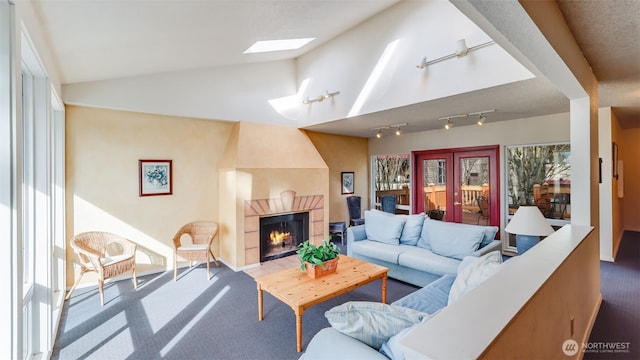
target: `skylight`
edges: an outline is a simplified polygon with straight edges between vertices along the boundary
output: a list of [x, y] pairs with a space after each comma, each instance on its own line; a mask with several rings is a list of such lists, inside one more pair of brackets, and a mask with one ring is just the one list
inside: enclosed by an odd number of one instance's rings
[[255, 42], [253, 45], [243, 52], [245, 54], [252, 53], [271, 52], [275, 51], [292, 50], [298, 49], [307, 44], [316, 38], [301, 38], [299, 39], [270, 40], [268, 40]]

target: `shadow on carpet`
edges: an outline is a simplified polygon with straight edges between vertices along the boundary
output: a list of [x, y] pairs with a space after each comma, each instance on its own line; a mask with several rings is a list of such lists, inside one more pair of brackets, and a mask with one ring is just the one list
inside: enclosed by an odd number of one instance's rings
[[[138, 289], [134, 291], [131, 279], [105, 284], [105, 306], [101, 308], [97, 286], [77, 289], [65, 304], [52, 359], [278, 359], [298, 359], [301, 354], [296, 351], [295, 317], [293, 310], [269, 294], [264, 292], [264, 321], [258, 321], [256, 282], [243, 272], [235, 272], [221, 264], [220, 268], [212, 267], [210, 281], [205, 280], [206, 266], [202, 265], [182, 271], [176, 283], [171, 272], [140, 277]], [[323, 312], [349, 300], [380, 301], [381, 282], [374, 282], [306, 310], [303, 316], [303, 350], [318, 331], [329, 326]], [[387, 285], [387, 301], [390, 303], [417, 289], [413, 286], [389, 278]]]

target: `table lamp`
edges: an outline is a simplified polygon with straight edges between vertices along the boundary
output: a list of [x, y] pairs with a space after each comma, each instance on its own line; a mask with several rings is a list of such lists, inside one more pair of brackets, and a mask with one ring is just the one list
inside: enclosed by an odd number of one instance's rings
[[535, 245], [540, 241], [540, 236], [546, 236], [552, 234], [554, 230], [543, 216], [540, 210], [535, 206], [520, 206], [505, 228], [505, 231], [516, 235], [516, 247], [519, 255], [521, 255]]

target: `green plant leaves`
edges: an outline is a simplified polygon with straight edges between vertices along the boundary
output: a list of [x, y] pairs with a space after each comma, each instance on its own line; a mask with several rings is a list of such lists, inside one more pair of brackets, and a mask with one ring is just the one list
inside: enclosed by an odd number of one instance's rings
[[301, 264], [301, 269], [305, 270], [305, 262], [310, 263], [313, 267], [318, 266], [324, 267], [324, 261], [330, 260], [338, 257], [340, 253], [340, 249], [337, 245], [330, 242], [331, 241], [323, 240], [323, 245], [317, 246], [312, 244], [307, 240], [299, 245], [299, 249], [297, 251]]

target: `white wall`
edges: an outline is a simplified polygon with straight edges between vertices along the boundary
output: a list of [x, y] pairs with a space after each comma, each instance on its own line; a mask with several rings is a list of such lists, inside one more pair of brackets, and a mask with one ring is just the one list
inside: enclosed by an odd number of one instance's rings
[[341, 91], [332, 106], [313, 104], [300, 114], [300, 123], [304, 126], [370, 113], [531, 78], [534, 76], [496, 44], [470, 52], [466, 57], [449, 59], [419, 70], [414, 66], [419, 64], [425, 56], [430, 60], [454, 53], [457, 40], [465, 38], [468, 48], [492, 40], [484, 32], [451, 4], [444, 1], [406, 1], [394, 6], [386, 11], [383, 15], [372, 18], [351, 31], [340, 36], [300, 57], [298, 61], [298, 83], [303, 84], [308, 81], [303, 95], [314, 98], [326, 91]]
[[[268, 122], [300, 127], [406, 105], [530, 78], [534, 76], [496, 44], [472, 52], [466, 57], [452, 59], [438, 63], [425, 70], [415, 69], [425, 55], [431, 60], [455, 52], [457, 40], [465, 38], [468, 48], [492, 40], [450, 3], [442, 1], [409, 1], [403, 2], [295, 60], [193, 70], [128, 78], [65, 85], [63, 99], [69, 104], [179, 116], [236, 121]], [[303, 105], [302, 100], [307, 97], [316, 98], [326, 92], [340, 91], [340, 95], [321, 104]]]
[[[269, 122], [287, 125], [295, 125], [285, 116], [279, 113], [271, 104], [282, 98], [296, 95], [295, 74], [295, 61], [283, 61], [176, 72], [120, 79], [71, 84], [64, 85], [63, 96], [65, 103], [69, 104], [167, 115], [224, 120], [250, 120], [256, 122]], [[299, 103], [296, 96], [295, 104]]]
[[613, 261], [613, 220], [611, 214], [613, 213], [611, 195], [613, 190], [612, 163], [612, 149], [611, 142], [612, 136], [611, 129], [611, 107], [599, 109], [598, 117], [599, 139], [599, 153], [602, 160], [601, 168], [602, 172], [602, 181], [599, 185], [600, 207], [600, 211], [601, 215], [599, 232], [600, 236], [600, 257], [602, 260]]
[[[507, 209], [506, 182], [505, 146], [512, 145], [538, 144], [564, 142], [569, 142], [570, 134], [569, 112], [540, 117], [527, 118], [493, 123], [489, 122], [482, 126], [466, 126], [454, 127], [449, 130], [441, 129], [415, 133], [407, 133], [400, 136], [391, 136], [369, 140], [369, 150], [370, 156], [389, 154], [409, 154], [413, 151], [436, 149], [493, 145], [500, 145], [500, 183], [501, 209]], [[505, 239], [506, 235], [503, 230], [506, 225], [506, 213], [500, 215], [501, 223], [501, 239]]]

